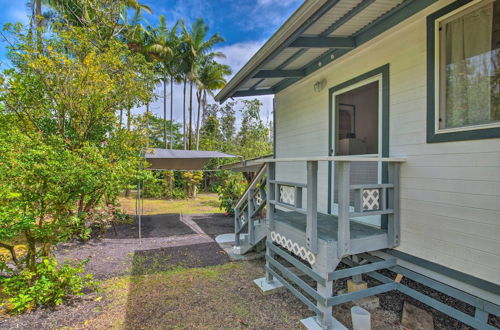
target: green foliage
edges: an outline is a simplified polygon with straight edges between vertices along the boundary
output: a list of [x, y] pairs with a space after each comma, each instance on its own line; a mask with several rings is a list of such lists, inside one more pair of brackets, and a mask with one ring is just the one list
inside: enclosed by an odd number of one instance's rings
[[202, 181], [203, 177], [203, 171], [186, 171], [181, 173], [183, 179], [185, 183], [186, 190], [186, 194], [188, 198], [194, 198], [196, 197], [197, 189], [198, 184]]
[[[271, 123], [265, 123], [260, 116], [261, 101], [256, 100], [247, 100], [236, 102], [227, 102], [221, 106], [214, 104], [207, 105], [200, 134], [200, 149], [205, 150], [217, 150], [241, 156], [245, 159], [249, 159], [272, 154], [272, 144], [270, 130]], [[205, 177], [205, 189], [210, 191], [211, 187], [216, 187], [221, 203], [221, 207], [231, 214], [234, 212], [232, 206], [240, 197], [248, 183], [242, 175], [220, 170], [208, 173]], [[234, 159], [217, 159], [210, 162], [206, 169], [217, 170], [220, 166], [234, 161]], [[238, 109], [241, 113], [241, 125], [238, 131], [236, 125], [236, 113]]]
[[244, 179], [241, 173], [235, 173], [227, 172], [225, 174], [225, 178], [222, 184], [217, 188], [217, 192], [219, 197], [220, 203], [220, 207], [225, 210], [228, 215], [234, 215], [234, 205], [236, 201], [240, 198], [246, 189], [247, 183]]
[[167, 143], [170, 148], [170, 129], [172, 129], [173, 137], [173, 149], [179, 149], [183, 148], [182, 143], [181, 124], [174, 122], [171, 124], [170, 120], [167, 120], [165, 124], [164, 119], [163, 119], [156, 115], [151, 113], [147, 114], [139, 115], [134, 118], [135, 126], [142, 130], [147, 131], [147, 135], [149, 139], [149, 147], [154, 148], [165, 148], [164, 129], [164, 123], [166, 127], [168, 132], [167, 137]]
[[[186, 190], [186, 185], [182, 177], [182, 173], [171, 171], [151, 171], [152, 176], [148, 176], [148, 179], [144, 181], [143, 197], [148, 198], [154, 198], [159, 199], [163, 198], [170, 199], [185, 199], [189, 197]], [[170, 182], [172, 182], [172, 187], [170, 186]]]
[[59, 266], [56, 260], [52, 258], [43, 258], [36, 266], [34, 271], [26, 269], [14, 276], [0, 279], [1, 295], [2, 300], [0, 306], [10, 313], [20, 313], [31, 310], [39, 306], [54, 306], [62, 304], [65, 298], [72, 296], [81, 296], [84, 288], [96, 288], [97, 283], [92, 280], [92, 274], [83, 275], [84, 267], [87, 261], [81, 263], [74, 266], [67, 264]]
[[[81, 292], [86, 282], [76, 275], [84, 268], [65, 266], [58, 268], [50, 258], [54, 246], [60, 242], [75, 238], [89, 239], [92, 228], [103, 230], [115, 216], [115, 199], [129, 184], [146, 175], [140, 169], [145, 165], [140, 155], [147, 142], [144, 130], [139, 127], [124, 130], [116, 115], [118, 111], [141, 105], [151, 100], [154, 84], [151, 67], [142, 54], [131, 52], [127, 46], [116, 38], [97, 39], [94, 32], [84, 28], [54, 24], [50, 33], [43, 33], [41, 28], [35, 36], [18, 25], [5, 27], [14, 43], [10, 47], [8, 56], [13, 66], [0, 76], [0, 164], [0, 248], [6, 249], [11, 257], [0, 260], [0, 270], [13, 276], [2, 280], [2, 294], [8, 298], [7, 309], [18, 312], [41, 305], [60, 304], [65, 296]], [[18, 255], [13, 243], [16, 239], [25, 242], [25, 253]]]

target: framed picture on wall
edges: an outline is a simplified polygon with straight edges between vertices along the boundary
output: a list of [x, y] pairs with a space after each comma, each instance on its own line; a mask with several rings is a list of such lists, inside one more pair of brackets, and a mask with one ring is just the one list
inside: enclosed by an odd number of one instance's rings
[[350, 138], [356, 138], [355, 129], [355, 109], [356, 109], [355, 105], [350, 104], [338, 103], [338, 109], [339, 135], [339, 139]]

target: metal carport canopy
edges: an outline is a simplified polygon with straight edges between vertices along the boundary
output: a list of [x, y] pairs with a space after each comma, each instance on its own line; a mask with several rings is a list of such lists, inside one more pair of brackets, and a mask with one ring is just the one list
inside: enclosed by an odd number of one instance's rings
[[211, 159], [218, 158], [235, 158], [240, 156], [232, 155], [216, 151], [183, 150], [178, 150], [154, 148], [149, 148], [145, 155], [145, 158], [149, 165], [148, 169], [175, 170], [202, 170]]

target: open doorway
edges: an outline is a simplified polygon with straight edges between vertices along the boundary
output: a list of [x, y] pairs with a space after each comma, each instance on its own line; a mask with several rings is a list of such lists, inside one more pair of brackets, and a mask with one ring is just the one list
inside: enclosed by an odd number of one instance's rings
[[358, 87], [335, 96], [336, 108], [336, 143], [335, 155], [357, 155], [378, 154], [379, 136], [378, 130], [379, 128], [379, 82], [375, 81], [359, 87]]
[[[332, 154], [338, 156], [356, 155], [371, 156], [381, 156], [381, 81], [380, 77], [376, 77], [351, 85], [332, 94], [332, 148]], [[382, 164], [378, 162], [353, 162], [351, 165], [350, 184], [358, 184], [381, 183]], [[381, 216], [356, 217], [356, 220], [370, 225], [381, 226]], [[333, 215], [338, 213], [337, 201], [338, 195], [335, 183], [333, 189]], [[337, 169], [333, 167], [333, 182], [337, 182]], [[351, 202], [354, 207], [354, 193], [351, 191]]]

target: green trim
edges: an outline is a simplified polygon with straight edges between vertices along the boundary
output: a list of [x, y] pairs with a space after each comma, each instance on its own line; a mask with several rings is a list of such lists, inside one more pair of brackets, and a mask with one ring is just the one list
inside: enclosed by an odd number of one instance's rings
[[435, 128], [435, 115], [436, 111], [435, 102], [436, 98], [435, 91], [435, 31], [435, 21], [439, 18], [463, 6], [473, 0], [458, 0], [445, 7], [442, 8], [427, 17], [427, 143], [433, 143], [471, 140], [500, 138], [500, 128], [486, 128], [445, 133], [436, 133]]
[[[358, 83], [378, 75], [382, 75], [382, 84], [381, 88], [382, 94], [382, 133], [382, 148], [381, 153], [382, 157], [389, 157], [389, 112], [390, 108], [389, 104], [390, 86], [390, 80], [389, 75], [390, 65], [386, 64], [382, 66], [365, 73], [333, 87], [329, 89], [328, 97], [329, 111], [329, 120], [328, 124], [329, 130], [328, 153], [329, 157], [333, 155], [333, 147], [332, 143], [333, 133], [332, 121], [333, 117], [333, 110], [332, 95], [337, 91]], [[329, 162], [328, 169], [328, 213], [331, 214], [332, 210], [331, 206], [333, 202], [332, 189], [332, 177], [333, 173], [332, 166], [332, 162]], [[382, 182], [386, 183], [388, 178], [388, 171], [387, 164], [383, 164], [382, 171]], [[383, 229], [386, 222], [386, 217], [382, 217], [381, 223]]]

